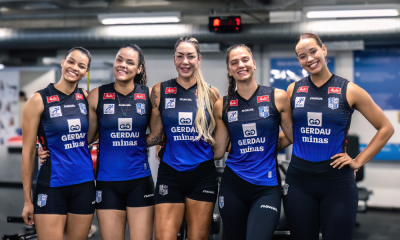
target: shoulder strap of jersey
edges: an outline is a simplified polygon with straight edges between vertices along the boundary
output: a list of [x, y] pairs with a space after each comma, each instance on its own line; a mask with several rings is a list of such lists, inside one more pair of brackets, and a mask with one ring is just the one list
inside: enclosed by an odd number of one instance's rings
[[165, 95], [164, 97], [165, 86], [165, 82], [161, 82], [160, 87], [160, 96], [159, 107], [158, 107], [161, 114], [163, 107], [160, 107], [163, 106], [164, 102], [164, 99]]

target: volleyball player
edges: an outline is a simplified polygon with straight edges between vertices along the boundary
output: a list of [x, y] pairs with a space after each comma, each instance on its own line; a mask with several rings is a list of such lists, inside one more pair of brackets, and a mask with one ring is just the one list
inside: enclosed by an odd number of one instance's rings
[[[87, 111], [88, 105], [86, 98], [87, 92], [77, 87], [78, 83], [89, 71], [91, 59], [90, 53], [85, 48], [78, 47], [70, 49], [61, 64], [61, 80], [55, 84], [50, 84], [44, 89], [37, 92], [27, 102], [23, 112], [22, 128], [23, 134], [22, 173], [25, 203], [22, 216], [27, 225], [35, 225], [39, 240], [53, 239], [71, 239], [75, 240], [87, 239], [95, 208], [95, 195], [94, 174], [92, 162], [88, 148], [87, 135], [89, 124]], [[36, 142], [37, 137], [44, 149], [49, 150], [51, 157], [41, 166], [37, 178], [37, 183], [32, 202], [31, 191], [32, 172], [35, 162]]]
[[[305, 33], [297, 38], [295, 46], [296, 55], [303, 69], [311, 75], [289, 86], [287, 92], [290, 98], [293, 111], [293, 153], [291, 162], [287, 172], [286, 183], [284, 187], [284, 208], [292, 239], [297, 240], [315, 240], [319, 238], [319, 231], [321, 231], [324, 240], [351, 240], [356, 219], [358, 200], [358, 193], [352, 170], [358, 169], [373, 158], [384, 146], [394, 132], [393, 127], [382, 111], [374, 102], [366, 91], [345, 79], [333, 74], [328, 70], [326, 61], [327, 49], [318, 36], [311, 33]], [[346, 139], [354, 109], [358, 110], [375, 128], [377, 132], [366, 148], [354, 159], [350, 158], [346, 152]], [[288, 141], [282, 140], [281, 144], [284, 148]]]
[[214, 112], [216, 123], [214, 154], [214, 159], [219, 159], [223, 157], [229, 141], [231, 142], [231, 149], [222, 178], [218, 202], [220, 211], [224, 226], [226, 239], [233, 240], [246, 240], [272, 239], [274, 232], [279, 221], [281, 206], [281, 197], [282, 193], [281, 182], [277, 165], [277, 145], [280, 125], [288, 137], [292, 136], [292, 118], [289, 98], [284, 91], [270, 87], [257, 85], [254, 74], [257, 66], [251, 51], [248, 47], [242, 44], [236, 44], [227, 49], [226, 59], [229, 85], [228, 90], [228, 95], [218, 100], [215, 105]]
[[215, 122], [212, 112], [212, 107], [218, 96], [218, 92], [204, 81], [200, 68], [200, 63], [202, 59], [200, 52], [200, 46], [197, 40], [191, 37], [181, 37], [175, 45], [173, 59], [178, 74], [177, 78], [156, 84], [153, 88], [151, 96], [152, 106], [152, 113], [150, 123], [151, 132], [147, 139], [148, 146], [160, 144], [164, 131], [166, 139], [165, 145], [159, 154], [161, 161], [159, 168], [155, 192], [155, 236], [157, 240], [176, 239], [185, 214], [188, 228], [188, 239], [195, 240], [203, 240], [208, 239], [210, 223], [218, 189], [216, 170], [213, 159], [213, 152], [209, 142], [213, 143], [212, 133], [215, 127]]

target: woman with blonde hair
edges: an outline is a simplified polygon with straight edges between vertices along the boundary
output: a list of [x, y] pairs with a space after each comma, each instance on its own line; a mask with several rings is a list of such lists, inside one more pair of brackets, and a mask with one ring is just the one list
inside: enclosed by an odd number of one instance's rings
[[151, 93], [152, 111], [150, 122], [150, 128], [151, 132], [148, 136], [147, 141], [148, 146], [160, 144], [165, 133], [165, 140], [164, 146], [159, 154], [161, 161], [159, 169], [155, 193], [155, 236], [157, 240], [176, 239], [180, 227], [185, 214], [188, 227], [188, 239], [208, 239], [211, 218], [218, 191], [217, 175], [213, 159], [213, 153], [211, 145], [215, 142], [212, 136], [215, 125], [212, 109], [214, 103], [218, 98], [218, 92], [204, 81], [200, 68], [200, 63], [202, 59], [200, 52], [200, 46], [197, 40], [191, 37], [181, 37], [175, 45], [173, 59], [178, 74], [177, 78], [156, 84], [153, 88]]

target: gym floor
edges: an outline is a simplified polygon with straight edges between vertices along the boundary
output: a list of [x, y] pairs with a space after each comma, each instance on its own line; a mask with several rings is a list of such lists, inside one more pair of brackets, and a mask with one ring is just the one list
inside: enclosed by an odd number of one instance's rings
[[[357, 220], [358, 225], [355, 229], [353, 240], [398, 240], [400, 235], [400, 211], [394, 211], [371, 209], [367, 213], [358, 215]], [[0, 185], [0, 235], [22, 233], [25, 231], [25, 224], [7, 223], [6, 220], [6, 216], [20, 216], [24, 204], [23, 197], [23, 192], [22, 188], [16, 188], [4, 187]], [[2, 154], [0, 157], [0, 182], [21, 182], [21, 169], [20, 171], [21, 158], [21, 154]], [[100, 233], [96, 232], [94, 236], [90, 239], [97, 240], [101, 240]], [[0, 153], [7, 153], [7, 149], [3, 146], [0, 146]], [[277, 236], [275, 239], [285, 240], [290, 238], [283, 236]], [[126, 239], [129, 239], [128, 229], [126, 232]], [[92, 224], [97, 225], [97, 221], [95, 218]]]

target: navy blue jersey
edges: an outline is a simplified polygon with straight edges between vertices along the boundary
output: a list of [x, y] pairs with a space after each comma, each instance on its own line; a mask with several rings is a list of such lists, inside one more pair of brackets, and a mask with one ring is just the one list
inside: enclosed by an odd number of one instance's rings
[[122, 181], [135, 179], [145, 177], [151, 175], [150, 168], [148, 162], [146, 139], [146, 130], [149, 123], [151, 111], [151, 106], [148, 87], [136, 84], [133, 91], [125, 96], [117, 92], [114, 88], [114, 83], [110, 83], [99, 87], [99, 94], [97, 110], [98, 122], [100, 134], [100, 148], [97, 163], [97, 174], [96, 179], [100, 181]]
[[[280, 113], [276, 107], [274, 99], [274, 88], [265, 86], [259, 86], [254, 94], [247, 100], [241, 97], [236, 91], [230, 100], [227, 112], [223, 112], [223, 120], [228, 130], [231, 143], [231, 151], [225, 164], [230, 167], [236, 174], [245, 180], [255, 185], [272, 186], [280, 185], [279, 176], [277, 168], [277, 142], [279, 133]], [[224, 97], [224, 104], [228, 98]]]
[[[197, 89], [197, 83], [188, 89], [184, 88], [177, 83], [176, 78], [162, 83], [161, 82], [160, 91], [160, 101], [159, 108], [166, 138], [166, 143], [160, 156], [164, 162], [179, 171], [190, 171], [196, 168], [202, 162], [213, 159], [213, 153], [211, 145], [201, 139], [197, 141], [193, 141], [198, 135], [194, 122], [196, 117], [197, 107], [197, 97], [196, 93]], [[206, 112], [207, 121], [209, 121], [210, 117], [207, 111]]]
[[291, 104], [293, 111], [293, 132], [294, 136], [293, 149], [293, 153], [296, 157], [313, 162], [328, 160], [334, 155], [338, 153], [346, 152], [346, 139], [350, 125], [352, 115], [353, 111], [347, 101], [346, 92], [348, 81], [334, 74], [325, 84], [318, 88], [314, 85], [309, 76], [295, 83], [291, 99]]
[[87, 116], [88, 103], [82, 89], [76, 88], [73, 93], [67, 95], [56, 89], [53, 84], [49, 84], [46, 88], [39, 91], [43, 101], [44, 106], [44, 110], [41, 116], [38, 131], [38, 138], [44, 149], [49, 149], [50, 155], [40, 169], [37, 178], [37, 183], [50, 187], [56, 187], [67, 186], [86, 182], [94, 180], [94, 171], [91, 156], [89, 152], [87, 140], [88, 122], [88, 114]]

